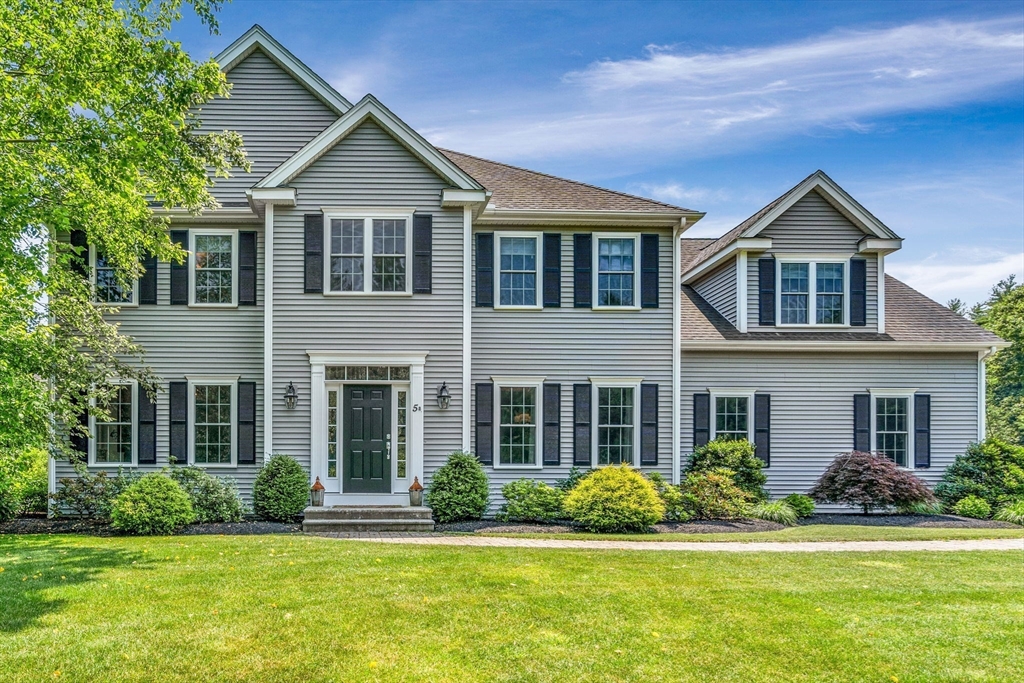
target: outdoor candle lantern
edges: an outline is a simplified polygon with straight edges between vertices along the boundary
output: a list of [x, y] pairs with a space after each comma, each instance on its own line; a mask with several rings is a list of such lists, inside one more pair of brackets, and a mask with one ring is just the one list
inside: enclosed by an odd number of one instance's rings
[[418, 477], [414, 477], [414, 483], [409, 487], [410, 505], [414, 507], [420, 507], [423, 503], [423, 486], [418, 482]]
[[450, 392], [445, 382], [443, 382], [437, 393], [437, 401], [439, 408], [443, 410], [449, 408], [451, 400]]
[[295, 408], [298, 396], [297, 391], [292, 382], [290, 382], [284, 394], [284, 397], [286, 408], [291, 409]]
[[315, 482], [311, 488], [311, 502], [312, 506], [317, 507], [323, 506], [324, 502], [325, 487], [321, 483], [319, 477], [316, 477]]

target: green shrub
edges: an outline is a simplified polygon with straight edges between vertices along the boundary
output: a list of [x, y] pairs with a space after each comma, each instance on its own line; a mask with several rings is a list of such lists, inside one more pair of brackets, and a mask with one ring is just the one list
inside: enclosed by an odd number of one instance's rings
[[604, 467], [594, 471], [581, 481], [566, 497], [564, 506], [571, 519], [579, 523], [589, 530], [597, 532], [642, 532], [665, 517], [665, 508], [652, 483], [638, 471], [626, 465]]
[[1008, 522], [1020, 525], [1024, 525], [1024, 498], [1004, 504], [994, 516], [995, 520]]
[[141, 478], [138, 472], [124, 472], [120, 467], [116, 475], [110, 476], [103, 469], [92, 474], [83, 463], [75, 464], [76, 477], [60, 478], [60, 486], [55, 493], [51, 495], [53, 512], [57, 517], [65, 512], [88, 519], [106, 520], [110, 518], [113, 500], [120, 494]]
[[764, 463], [754, 455], [754, 445], [746, 440], [733, 440], [717, 439], [695, 449], [688, 464], [687, 473], [706, 472], [722, 468], [734, 471], [733, 481], [742, 490], [750, 494], [757, 500], [768, 500], [764, 488], [767, 478], [762, 469]]
[[692, 472], [687, 475], [681, 486], [684, 507], [691, 516], [700, 519], [734, 519], [746, 517], [750, 514], [752, 503], [756, 500], [753, 495], [739, 488], [735, 483], [732, 470], [724, 468], [717, 468], [709, 471]]
[[810, 496], [818, 503], [842, 504], [860, 507], [865, 515], [875, 508], [899, 508], [917, 503], [928, 503], [934, 501], [935, 497], [923, 481], [910, 472], [902, 469], [892, 459], [876, 454], [855, 451], [838, 455], [818, 480], [810, 492]]
[[789, 504], [782, 500], [777, 501], [759, 503], [752, 508], [749, 516], [759, 519], [776, 522], [788, 526], [792, 526], [796, 524], [798, 516], [795, 510]]
[[233, 479], [215, 477], [199, 467], [189, 466], [171, 468], [170, 475], [188, 494], [196, 515], [196, 521], [200, 523], [223, 522], [240, 522], [243, 514], [243, 504]]
[[309, 476], [298, 462], [289, 456], [277, 454], [272, 456], [258, 473], [253, 486], [253, 505], [256, 515], [265, 520], [285, 522], [294, 521], [304, 510], [309, 503], [310, 491]]
[[488, 479], [479, 461], [474, 455], [461, 451], [455, 451], [449, 455], [445, 464], [435, 472], [427, 490], [426, 503], [431, 508], [434, 519], [441, 523], [480, 519], [489, 507], [489, 494]]
[[664, 518], [666, 521], [683, 522], [690, 520], [692, 515], [686, 509], [683, 493], [679, 486], [673, 485], [669, 482], [658, 472], [651, 472], [647, 476], [653, 485], [665, 507], [665, 514]]
[[170, 534], [195, 520], [195, 513], [188, 495], [177, 482], [162, 474], [152, 473], [143, 476], [114, 498], [111, 508], [111, 521], [114, 528], [126, 532], [143, 535]]
[[45, 450], [37, 448], [26, 448], [26, 449], [10, 453], [0, 453], [0, 476], [5, 476], [9, 486], [9, 494], [17, 514], [32, 512], [46, 512], [48, 497], [48, 454]]
[[813, 499], [805, 495], [796, 493], [792, 493], [781, 500], [792, 508], [799, 518], [805, 518], [813, 515], [815, 510], [815, 505]]
[[917, 502], [905, 504], [897, 506], [897, 513], [905, 515], [937, 515], [943, 513], [943, 506], [941, 502], [936, 501], [930, 502]]
[[988, 439], [982, 442], [972, 444], [947, 468], [935, 489], [936, 496], [950, 509], [960, 500], [971, 495], [986, 500], [993, 509], [1003, 504], [1024, 497], [1024, 446], [1013, 445], [996, 439]]
[[574, 465], [568, 472], [566, 479], [556, 480], [556, 487], [566, 493], [567, 493], [576, 487], [591, 471], [584, 471]]
[[969, 495], [956, 502], [951, 509], [954, 514], [959, 516], [980, 519], [988, 519], [992, 513], [992, 508], [986, 500], [977, 496]]
[[562, 504], [566, 494], [560, 488], [554, 488], [536, 480], [521, 479], [502, 486], [502, 494], [506, 500], [496, 517], [501, 521], [521, 521], [550, 522], [564, 517]]
[[12, 484], [6, 472], [0, 470], [0, 523], [6, 522], [12, 519], [17, 515], [18, 509], [18, 502], [15, 497]]

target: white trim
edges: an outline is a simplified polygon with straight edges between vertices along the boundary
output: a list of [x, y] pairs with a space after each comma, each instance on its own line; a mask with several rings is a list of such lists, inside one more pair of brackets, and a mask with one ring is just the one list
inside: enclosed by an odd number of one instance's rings
[[351, 103], [336, 91], [325, 81], [286, 49], [259, 25], [255, 25], [214, 58], [221, 67], [222, 72], [227, 73], [258, 48], [337, 114], [341, 115], [352, 107]]
[[606, 226], [621, 227], [625, 224], [636, 227], [651, 227], [674, 228], [679, 227], [681, 223], [691, 225], [704, 216], [702, 212], [674, 211], [599, 211], [512, 209], [497, 209], [490, 207], [480, 213], [477, 219], [477, 225], [514, 225], [534, 227], [539, 226], [590, 226], [595, 227]]
[[472, 273], [472, 209], [468, 206], [463, 209], [463, 282], [462, 343], [463, 350], [462, 359], [462, 449], [468, 453], [471, 449], [471, 434], [472, 416], [471, 411], [472, 381], [472, 288], [473, 284]]
[[868, 236], [861, 239], [858, 243], [858, 253], [874, 253], [880, 256], [897, 251], [901, 248], [903, 240], [899, 238], [891, 239], [885, 239], [872, 237]]
[[[776, 328], [811, 328], [844, 329], [850, 327], [850, 296], [849, 257], [838, 255], [832, 256], [810, 254], [806, 255], [776, 255], [775, 308]], [[816, 323], [817, 273], [817, 265], [838, 263], [843, 265], [843, 323], [839, 324]], [[785, 323], [781, 322], [782, 299], [784, 294], [781, 289], [782, 269], [783, 264], [806, 264], [808, 268], [808, 292], [807, 323]]]
[[[238, 243], [238, 229], [231, 229], [204, 228], [189, 230], [188, 268], [189, 278], [189, 291], [188, 306], [196, 308], [216, 308], [225, 309], [238, 307], [238, 268], [239, 264]], [[196, 269], [195, 244], [197, 236], [210, 236], [213, 235], [227, 235], [231, 237], [232, 261], [232, 299], [230, 303], [196, 303], [195, 298], [195, 273]]]
[[633, 456], [630, 465], [634, 467], [640, 467], [641, 405], [640, 389], [643, 378], [633, 377], [590, 377], [592, 390], [591, 403], [591, 440], [592, 446], [591, 465], [594, 469], [607, 466], [598, 464], [599, 434], [599, 388], [631, 388], [633, 392]]
[[89, 467], [138, 467], [138, 434], [139, 418], [137, 413], [138, 407], [138, 396], [139, 388], [136, 380], [119, 380], [110, 382], [111, 385], [131, 387], [131, 461], [126, 463], [96, 462], [96, 455], [98, 430], [95, 416], [91, 410], [88, 417], [88, 426], [89, 434], [87, 460]]
[[[409, 425], [412, 412], [411, 407], [411, 382], [392, 380], [388, 382], [391, 386], [392, 408], [392, 433], [395, 437], [388, 441], [395, 446], [389, 454], [391, 461], [392, 487], [392, 493], [403, 493], [401, 486], [411, 483], [411, 470], [409, 465], [411, 448], [409, 436], [411, 432]], [[399, 427], [398, 418], [398, 392], [406, 391], [406, 442], [406, 474], [403, 478], [398, 476], [397, 436]], [[339, 434], [338, 465], [339, 481], [342, 481], [343, 453], [344, 438], [341, 430], [343, 401], [339, 401]]]
[[736, 293], [737, 301], [736, 310], [737, 328], [740, 333], [746, 333], [748, 322], [748, 293], [747, 289], [748, 285], [748, 266], [747, 251], [743, 250], [738, 253], [736, 269]]
[[[495, 243], [492, 266], [495, 279], [497, 294], [494, 298], [493, 309], [507, 311], [534, 311], [543, 309], [543, 232], [525, 231], [494, 231]], [[501, 240], [505, 238], [527, 238], [535, 240], [535, 266], [534, 270], [535, 280], [534, 289], [535, 305], [500, 305], [501, 295]]]
[[907, 420], [906, 424], [907, 444], [907, 465], [901, 465], [897, 463], [901, 468], [911, 470], [915, 469], [916, 460], [915, 455], [915, 394], [919, 389], [882, 388], [876, 389], [869, 389], [871, 425], [870, 438], [870, 453], [881, 453], [877, 447], [877, 398], [901, 398], [907, 400]]
[[296, 190], [293, 188], [251, 188], [244, 191], [251, 204], [255, 202], [264, 202], [270, 204], [279, 204], [293, 207], [296, 203]]
[[681, 477], [680, 445], [681, 431], [681, 353], [679, 349], [681, 338], [681, 237], [686, 228], [684, 223], [673, 230], [672, 249], [672, 392], [671, 448], [672, 466], [672, 484], [678, 484]]
[[754, 443], [754, 397], [757, 389], [751, 388], [708, 388], [710, 396], [710, 411], [709, 440], [714, 440], [717, 436], [717, 411], [716, 398], [747, 398], [747, 419], [748, 425], [747, 430], [748, 434], [747, 439], [750, 443]]
[[987, 358], [996, 352], [997, 348], [994, 346], [987, 350], [978, 352], [978, 404], [977, 408], [978, 416], [978, 442], [982, 441], [986, 438], [987, 432], [987, 374], [986, 370]]
[[90, 283], [92, 290], [92, 298], [98, 308], [106, 309], [113, 308], [119, 309], [124, 308], [138, 308], [140, 304], [139, 299], [139, 278], [134, 279], [131, 291], [131, 300], [128, 302], [107, 302], [99, 301], [96, 297], [97, 277], [98, 271], [96, 265], [97, 249], [95, 244], [88, 244], [89, 252], [87, 256], [89, 265], [90, 279]]
[[[239, 376], [215, 375], [189, 375], [185, 377], [188, 382], [188, 431], [188, 464], [206, 469], [224, 469], [237, 467], [237, 454], [238, 446], [237, 431], [238, 421], [237, 417], [238, 403], [237, 392]], [[230, 419], [231, 439], [231, 463], [196, 463], [195, 458], [195, 448], [196, 444], [195, 431], [195, 386], [231, 386], [231, 415]]]
[[877, 259], [876, 275], [877, 279], [877, 332], [884, 335], [886, 322], [885, 311], [885, 285], [884, 254], [878, 254]]
[[274, 350], [273, 340], [274, 290], [274, 203], [268, 203], [265, 208], [264, 251], [264, 318], [263, 341], [264, 365], [263, 392], [263, 414], [264, 418], [263, 433], [263, 449], [266, 460], [273, 451], [273, 422], [274, 400], [273, 380]]
[[374, 121], [436, 172], [459, 189], [480, 190], [484, 188], [415, 131], [402, 121], [371, 95], [367, 94], [363, 99], [282, 164], [256, 184], [255, 188], [275, 187], [286, 184], [369, 118]]
[[[696, 351], [790, 351], [865, 352], [869, 351], [898, 353], [911, 352], [945, 353], [976, 352], [993, 347], [993, 342], [916, 342], [894, 341], [813, 341], [736, 340], [719, 339], [715, 340], [681, 341], [680, 349]], [[994, 348], [1006, 348], [1010, 344], [1002, 340]]]
[[[609, 233], [593, 233], [592, 258], [592, 294], [593, 298], [591, 310], [598, 311], [641, 311], [640, 298], [641, 253], [641, 233], [635, 233], [608, 232]], [[633, 258], [633, 305], [623, 306], [599, 305], [598, 302], [600, 297], [599, 284], [600, 273], [598, 268], [599, 264], [600, 240], [623, 240], [629, 239], [634, 241]]]
[[682, 284], [689, 284], [715, 269], [722, 263], [742, 251], [753, 252], [762, 252], [771, 249], [773, 243], [771, 238], [752, 238], [748, 239], [737, 239], [726, 247], [700, 263], [683, 274]]
[[484, 190], [467, 190], [450, 188], [442, 189], [442, 207], [449, 207], [466, 206], [480, 210], [488, 202], [491, 196], [491, 192]]
[[[492, 467], [496, 469], [515, 470], [538, 470], [543, 468], [543, 387], [544, 377], [491, 377], [494, 384], [492, 411], [495, 417], [493, 427], [493, 441], [495, 445], [496, 455], [493, 459]], [[535, 392], [535, 403], [533, 427], [534, 431], [534, 464], [504, 464], [500, 463], [501, 453], [501, 390], [503, 388], [533, 388]]]
[[[412, 226], [414, 209], [397, 209], [367, 208], [365, 209], [324, 209], [324, 282], [323, 295], [347, 297], [372, 295], [376, 297], [405, 296], [412, 296]], [[401, 220], [405, 222], [405, 291], [373, 291], [373, 220]], [[333, 220], [363, 220], [363, 291], [332, 291], [331, 286], [331, 261], [333, 257], [332, 250], [331, 224]]]

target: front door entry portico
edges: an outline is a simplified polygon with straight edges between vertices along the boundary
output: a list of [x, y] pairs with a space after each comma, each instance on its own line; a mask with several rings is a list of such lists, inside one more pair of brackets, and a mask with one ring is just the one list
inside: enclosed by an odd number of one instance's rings
[[344, 385], [344, 404], [345, 418], [343, 422], [344, 439], [343, 482], [342, 489], [344, 493], [391, 493], [391, 465], [391, 387], [387, 385]]

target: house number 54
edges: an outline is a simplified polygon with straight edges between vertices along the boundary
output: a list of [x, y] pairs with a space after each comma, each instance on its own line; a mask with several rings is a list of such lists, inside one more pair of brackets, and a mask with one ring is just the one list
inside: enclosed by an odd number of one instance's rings
[[420, 410], [421, 409], [419, 404], [414, 404], [412, 407], [412, 411], [415, 412], [419, 412]]

